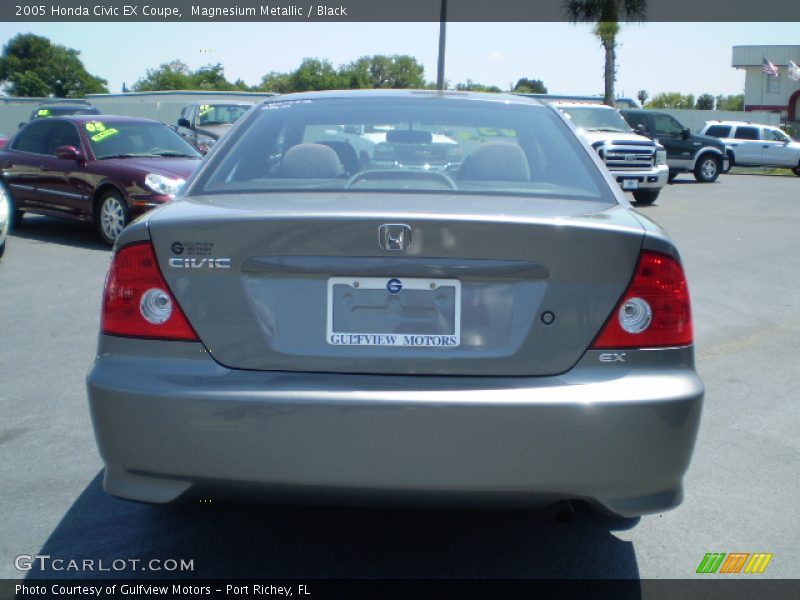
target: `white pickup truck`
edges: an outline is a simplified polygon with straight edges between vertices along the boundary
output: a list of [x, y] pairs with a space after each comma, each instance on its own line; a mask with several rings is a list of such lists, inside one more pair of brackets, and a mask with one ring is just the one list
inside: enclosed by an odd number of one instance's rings
[[665, 147], [650, 139], [635, 133], [615, 109], [606, 105], [585, 103], [551, 102], [554, 106], [562, 111], [572, 122], [589, 145], [596, 150], [623, 190], [632, 192], [634, 199], [638, 204], [647, 205], [652, 204], [658, 197], [661, 190], [668, 182], [669, 172]]

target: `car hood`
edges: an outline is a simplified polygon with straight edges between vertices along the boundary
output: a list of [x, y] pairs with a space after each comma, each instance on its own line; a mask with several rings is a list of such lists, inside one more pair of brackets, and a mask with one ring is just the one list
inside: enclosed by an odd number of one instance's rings
[[105, 167], [122, 170], [135, 170], [144, 173], [158, 173], [173, 178], [187, 179], [200, 163], [200, 158], [166, 157], [133, 157], [129, 158], [122, 158], [108, 159], [100, 161]]
[[579, 128], [578, 130], [581, 135], [591, 144], [599, 141], [603, 142], [608, 141], [637, 142], [652, 142], [649, 138], [630, 132], [606, 131], [592, 131]]

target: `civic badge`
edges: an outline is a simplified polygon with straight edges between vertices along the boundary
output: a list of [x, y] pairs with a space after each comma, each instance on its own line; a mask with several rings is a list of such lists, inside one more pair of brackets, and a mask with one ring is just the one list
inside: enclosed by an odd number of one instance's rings
[[410, 226], [403, 224], [385, 224], [380, 226], [378, 231], [379, 235], [379, 246], [385, 250], [392, 251], [403, 251], [410, 247], [412, 230]]

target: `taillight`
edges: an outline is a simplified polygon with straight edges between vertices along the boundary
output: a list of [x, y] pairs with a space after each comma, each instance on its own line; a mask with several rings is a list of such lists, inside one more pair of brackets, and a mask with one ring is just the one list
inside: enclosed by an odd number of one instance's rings
[[197, 336], [170, 291], [160, 271], [152, 244], [147, 241], [128, 245], [116, 251], [107, 275], [102, 306], [102, 332], [107, 334], [132, 337], [191, 341], [198, 341]]
[[684, 346], [693, 344], [693, 336], [689, 292], [682, 267], [676, 259], [668, 255], [644, 250], [640, 255], [633, 279], [593, 344], [592, 349], [641, 348]]

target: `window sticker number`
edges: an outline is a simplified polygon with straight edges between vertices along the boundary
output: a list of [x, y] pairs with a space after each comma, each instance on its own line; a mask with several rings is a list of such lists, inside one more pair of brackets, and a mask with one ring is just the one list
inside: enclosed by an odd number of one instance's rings
[[108, 128], [101, 122], [88, 122], [85, 126], [86, 130], [94, 134], [89, 137], [94, 142], [99, 142], [107, 138], [119, 133], [119, 131], [113, 128]]

